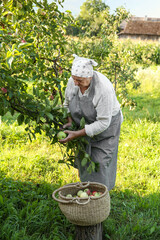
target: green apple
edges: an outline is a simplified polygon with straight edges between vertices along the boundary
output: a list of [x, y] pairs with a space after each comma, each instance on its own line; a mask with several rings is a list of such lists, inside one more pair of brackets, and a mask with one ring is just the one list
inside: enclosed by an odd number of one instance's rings
[[66, 197], [67, 198], [71, 198], [73, 196], [71, 194], [67, 194]]
[[61, 131], [57, 134], [57, 138], [60, 140], [66, 138], [67, 135], [65, 135], [67, 134], [62, 131]]
[[80, 197], [80, 195], [84, 192], [81, 190], [79, 190], [77, 194], [78, 197]]
[[94, 195], [95, 197], [99, 197], [100, 195], [97, 191]]
[[88, 198], [88, 194], [86, 192], [82, 192], [80, 196], [80, 198]]

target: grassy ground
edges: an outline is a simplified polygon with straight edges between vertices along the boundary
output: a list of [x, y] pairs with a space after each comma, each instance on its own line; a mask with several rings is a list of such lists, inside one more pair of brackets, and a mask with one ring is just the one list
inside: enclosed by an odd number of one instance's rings
[[[73, 168], [69, 169], [64, 165], [57, 164], [57, 160], [61, 158], [61, 153], [58, 145], [51, 146], [45, 135], [40, 135], [30, 144], [23, 126], [19, 127], [14, 123], [12, 124], [3, 123], [0, 127], [0, 240], [74, 240], [74, 226], [70, 224], [60, 211], [58, 205], [51, 197], [53, 191], [57, 188], [67, 183], [78, 181], [77, 171]], [[156, 240], [160, 239], [160, 188], [160, 148], [160, 98], [159, 91], [156, 87], [150, 92], [142, 88], [135, 92], [131, 92], [131, 97], [136, 103], [136, 108], [129, 110], [129, 106], [123, 109], [124, 121], [122, 125], [119, 148], [118, 166], [116, 186], [110, 193], [111, 197], [111, 212], [109, 217], [104, 222], [104, 231], [106, 239], [115, 240]], [[9, 123], [13, 121], [8, 114], [2, 121], [9, 119]], [[143, 82], [144, 86], [147, 78], [143, 77]]]

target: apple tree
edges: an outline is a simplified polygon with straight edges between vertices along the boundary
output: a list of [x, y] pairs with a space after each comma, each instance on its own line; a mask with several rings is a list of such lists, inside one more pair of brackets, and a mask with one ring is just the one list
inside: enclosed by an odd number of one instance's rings
[[[15, 1], [17, 0], [5, 0], [0, 2], [0, 89], [0, 117], [9, 112], [13, 115], [18, 112], [17, 120], [19, 125], [25, 123], [25, 128], [29, 135], [30, 139], [45, 130], [46, 135], [50, 138], [52, 144], [57, 143], [57, 133], [65, 121], [67, 114], [63, 107], [63, 94], [69, 74], [69, 61], [64, 54], [64, 50], [67, 43], [65, 36], [65, 27], [71, 19], [70, 13], [62, 13], [58, 10], [58, 6], [56, 2], [48, 4], [46, 0], [41, 1], [33, 0]], [[67, 154], [65, 154], [64, 159], [69, 158], [71, 164], [73, 160], [73, 152], [77, 146], [76, 141], [67, 145]]]

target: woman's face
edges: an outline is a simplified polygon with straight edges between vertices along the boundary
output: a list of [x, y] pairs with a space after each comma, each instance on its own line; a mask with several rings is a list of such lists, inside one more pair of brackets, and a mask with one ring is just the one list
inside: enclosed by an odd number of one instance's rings
[[92, 79], [92, 77], [87, 78], [79, 77], [72, 75], [72, 77], [74, 81], [74, 83], [75, 85], [80, 87], [81, 88], [85, 87], [89, 87], [90, 83]]

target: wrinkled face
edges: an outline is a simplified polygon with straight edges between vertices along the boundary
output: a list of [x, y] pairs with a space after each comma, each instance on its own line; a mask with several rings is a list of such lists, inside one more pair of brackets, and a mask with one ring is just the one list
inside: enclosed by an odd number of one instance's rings
[[81, 88], [85, 87], [85, 88], [89, 87], [90, 83], [92, 79], [92, 77], [87, 78], [79, 77], [72, 75], [72, 77], [76, 86], [79, 86]]

